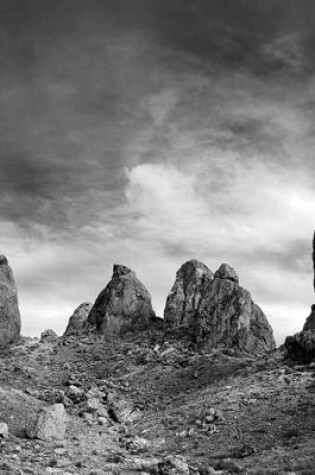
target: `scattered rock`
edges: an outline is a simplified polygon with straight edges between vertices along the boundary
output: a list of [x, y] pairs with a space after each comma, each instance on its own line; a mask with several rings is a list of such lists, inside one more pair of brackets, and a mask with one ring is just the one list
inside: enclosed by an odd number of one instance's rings
[[58, 336], [55, 331], [51, 329], [47, 329], [41, 333], [40, 339], [40, 343], [54, 343], [58, 341]]
[[4, 348], [9, 344], [18, 340], [20, 335], [21, 322], [17, 294], [17, 290], [12, 270], [8, 263], [6, 256], [0, 255], [0, 348]]
[[65, 410], [63, 404], [55, 404], [48, 408], [41, 410], [35, 423], [31, 425], [28, 429], [27, 434], [29, 438], [37, 438], [42, 440], [59, 439], [64, 439], [65, 435], [66, 427], [66, 415]]
[[99, 332], [109, 335], [118, 334], [127, 330], [131, 330], [143, 328], [149, 325], [155, 318], [155, 314], [152, 308], [151, 297], [144, 285], [138, 280], [135, 273], [130, 269], [121, 265], [114, 265], [113, 274], [112, 279], [106, 287], [97, 298], [88, 316], [87, 323], [88, 326], [94, 328]]
[[90, 303], [81, 303], [75, 310], [73, 314], [70, 318], [66, 329], [63, 336], [65, 337], [74, 336], [80, 336], [83, 332], [83, 328], [87, 320], [89, 312], [90, 312], [94, 304]]

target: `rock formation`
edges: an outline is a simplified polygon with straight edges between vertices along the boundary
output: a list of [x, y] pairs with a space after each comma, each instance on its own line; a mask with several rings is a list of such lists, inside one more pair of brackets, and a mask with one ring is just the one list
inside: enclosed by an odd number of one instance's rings
[[151, 302], [151, 297], [148, 291], [145, 287], [137, 278], [135, 272], [125, 266], [119, 265], [114, 265], [112, 279], [105, 288], [98, 296], [88, 316], [87, 324], [90, 328], [94, 328], [98, 331], [105, 334], [116, 334], [131, 329], [140, 329], [150, 324], [155, 317]]
[[165, 325], [172, 328], [183, 327], [193, 330], [195, 323], [201, 299], [205, 288], [213, 279], [213, 274], [207, 266], [197, 260], [189, 260], [182, 265], [176, 274], [176, 279], [170, 293], [167, 298], [164, 313], [164, 317]]
[[253, 353], [262, 353], [273, 350], [275, 346], [272, 329], [266, 317], [260, 307], [254, 303], [249, 292], [245, 289], [238, 285], [239, 280], [235, 270], [225, 264], [215, 273], [215, 277], [205, 290], [200, 306], [196, 323], [196, 340], [208, 348], [218, 347], [235, 348]]
[[74, 336], [78, 336], [83, 333], [83, 328], [87, 320], [89, 314], [94, 304], [85, 302], [81, 304], [77, 307], [72, 315], [69, 320], [68, 325], [64, 333], [63, 337]]
[[12, 270], [5, 256], [1, 255], [0, 258], [0, 349], [19, 339], [21, 325], [16, 286], [14, 279]]
[[167, 299], [164, 316], [166, 325], [170, 328], [175, 329], [181, 327], [186, 327], [188, 332], [199, 345], [208, 349], [217, 347], [234, 348], [255, 353], [261, 353], [275, 349], [275, 344], [272, 329], [262, 311], [252, 300], [250, 293], [246, 290], [239, 286], [239, 278], [234, 269], [226, 264], [222, 264], [214, 275], [203, 263], [193, 260], [185, 263], [177, 273], [175, 283]]

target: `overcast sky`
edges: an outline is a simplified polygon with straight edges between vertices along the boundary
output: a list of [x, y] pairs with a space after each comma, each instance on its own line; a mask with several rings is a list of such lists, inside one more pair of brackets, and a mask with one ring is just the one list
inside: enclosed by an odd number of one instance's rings
[[150, 291], [156, 312], [162, 316], [165, 301], [179, 266], [189, 258], [198, 258], [215, 271], [223, 261], [238, 270], [241, 282], [265, 312], [280, 343], [286, 335], [300, 330], [314, 300], [312, 285], [311, 244], [314, 226], [315, 183], [315, 1], [304, 0], [0, 0], [0, 251], [8, 257], [17, 281], [24, 334], [37, 335], [49, 326], [62, 334], [73, 309], [83, 301], [93, 301], [110, 279], [113, 262], [131, 266]]

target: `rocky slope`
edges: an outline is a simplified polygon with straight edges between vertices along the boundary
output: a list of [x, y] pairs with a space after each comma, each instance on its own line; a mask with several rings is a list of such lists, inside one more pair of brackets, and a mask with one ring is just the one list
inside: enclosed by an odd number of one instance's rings
[[[149, 475], [230, 475], [234, 474], [259, 475], [313, 475], [315, 463], [315, 410], [313, 402], [315, 389], [314, 364], [300, 365], [285, 359], [285, 354], [279, 351], [264, 357], [251, 356], [231, 351], [213, 350], [201, 353], [189, 342], [172, 339], [166, 340], [162, 331], [156, 330], [126, 335], [113, 341], [93, 336], [61, 338], [55, 343], [28, 341], [0, 353], [0, 423], [8, 423], [8, 437], [0, 438], [0, 475], [15, 475], [37, 474], [84, 475], [136, 474]], [[30, 432], [28, 428], [41, 423], [43, 411], [61, 404], [65, 407], [66, 418], [58, 421], [53, 417], [53, 424], [66, 424], [66, 432], [59, 437], [49, 438], [46, 430]]]
[[16, 286], [14, 279], [12, 270], [8, 263], [7, 258], [1, 254], [0, 259], [0, 347], [5, 347], [19, 338], [21, 325]]

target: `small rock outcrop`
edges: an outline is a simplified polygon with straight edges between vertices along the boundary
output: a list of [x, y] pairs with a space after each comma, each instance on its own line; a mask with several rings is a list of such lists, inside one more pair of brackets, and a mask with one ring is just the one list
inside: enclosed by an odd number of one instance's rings
[[88, 316], [87, 325], [90, 328], [95, 328], [97, 331], [108, 335], [117, 334], [130, 329], [140, 329], [145, 327], [150, 324], [155, 317], [151, 302], [151, 297], [148, 291], [145, 287], [137, 278], [135, 273], [127, 267], [120, 265], [114, 265], [112, 279], [105, 288], [98, 296]]
[[81, 304], [77, 307], [72, 315], [69, 320], [68, 325], [64, 333], [63, 337], [74, 336], [78, 336], [82, 334], [84, 326], [86, 323], [89, 314], [94, 304], [85, 302]]
[[1, 254], [0, 259], [0, 348], [4, 348], [9, 344], [18, 340], [20, 336], [21, 323], [18, 302], [16, 285], [14, 279], [12, 270], [8, 263], [7, 258]]
[[167, 299], [164, 316], [166, 326], [173, 329], [183, 326], [188, 327], [188, 332], [199, 345], [208, 349], [219, 347], [236, 349], [253, 353], [262, 353], [273, 350], [275, 346], [272, 329], [266, 317], [262, 311], [252, 300], [250, 293], [239, 285], [239, 278], [235, 270], [227, 264], [222, 264], [214, 275], [203, 263], [193, 260], [185, 263], [177, 273], [175, 283]]
[[311, 312], [306, 321], [303, 327], [303, 330], [301, 331], [308, 331], [310, 330], [315, 331], [315, 306], [314, 303], [311, 307]]
[[177, 272], [175, 282], [167, 298], [164, 313], [164, 321], [166, 326], [174, 328], [179, 327], [185, 327], [189, 329], [194, 328], [200, 304], [205, 288], [213, 279], [213, 272], [204, 264], [197, 260], [189, 260], [183, 264]]

